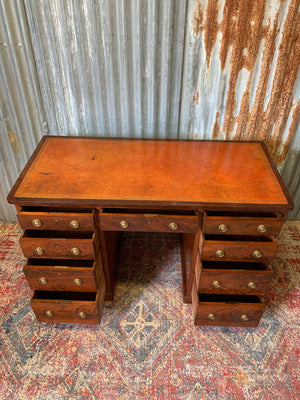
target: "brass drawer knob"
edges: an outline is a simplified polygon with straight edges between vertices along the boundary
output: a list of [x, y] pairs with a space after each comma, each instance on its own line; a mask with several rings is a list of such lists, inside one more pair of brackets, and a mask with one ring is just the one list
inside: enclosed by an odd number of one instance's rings
[[263, 254], [260, 250], [255, 250], [253, 253], [253, 257], [256, 258], [260, 258], [264, 255]]
[[32, 225], [35, 227], [39, 227], [43, 224], [42, 223], [40, 219], [36, 219], [32, 220]]
[[249, 316], [245, 314], [244, 313], [241, 317], [241, 320], [244, 321], [248, 321], [249, 320]]
[[215, 320], [216, 317], [215, 314], [211, 313], [209, 314], [208, 315], [208, 319], [213, 320]]
[[129, 225], [127, 221], [126, 220], [122, 220], [121, 222], [120, 220], [119, 226], [123, 229], [129, 228], [128, 227]]
[[75, 247], [74, 246], [71, 250], [71, 253], [76, 256], [80, 254], [81, 252], [79, 248]]
[[48, 281], [45, 277], [42, 277], [39, 279], [39, 283], [43, 285], [45, 285], [49, 282]]
[[174, 223], [176, 222], [172, 222], [169, 224], [169, 228], [174, 231], [178, 229], [178, 224]]
[[225, 252], [222, 250], [217, 250], [215, 254], [216, 254], [216, 256], [221, 258], [225, 256]]
[[77, 314], [81, 317], [79, 318], [85, 319], [87, 317], [86, 313], [82, 312], [80, 312]]
[[48, 311], [45, 311], [45, 314], [49, 317], [53, 317], [54, 313], [50, 310], [46, 310]]
[[221, 232], [225, 232], [228, 231], [229, 227], [225, 224], [221, 224], [218, 226], [218, 230]]
[[75, 285], [80, 286], [82, 284], [82, 280], [78, 278], [75, 278], [77, 279], [73, 279], [75, 280], [73, 281]]
[[257, 231], [263, 233], [267, 231], [267, 227], [264, 225], [262, 224], [257, 227]]
[[79, 228], [80, 225], [78, 221], [76, 220], [71, 220], [69, 225], [73, 228], [75, 229]]
[[255, 289], [256, 287], [256, 283], [251, 281], [251, 282], [248, 283], [248, 287], [251, 289]]
[[218, 281], [213, 281], [212, 284], [213, 287], [216, 288], [220, 288], [222, 285], [222, 283]]
[[40, 255], [44, 254], [44, 249], [40, 247], [36, 247], [34, 251], [36, 253], [34, 254]]

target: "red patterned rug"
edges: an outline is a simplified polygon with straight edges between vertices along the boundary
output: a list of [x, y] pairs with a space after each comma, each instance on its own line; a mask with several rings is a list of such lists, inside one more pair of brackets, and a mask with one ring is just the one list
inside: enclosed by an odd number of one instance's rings
[[31, 292], [21, 271], [25, 261], [18, 243], [21, 232], [18, 224], [0, 223], [0, 295], [1, 301], [0, 330], [0, 399], [36, 400], [105, 399], [111, 400], [140, 399], [186, 399], [233, 400], [252, 399], [300, 399], [299, 368], [299, 281], [300, 221], [284, 223], [280, 236], [279, 254], [275, 260], [276, 275], [268, 295], [267, 308], [258, 328], [193, 327], [191, 306], [182, 304], [179, 242], [177, 235], [129, 234], [124, 237], [114, 306], [106, 304], [100, 326], [93, 326], [37, 323], [29, 305]]

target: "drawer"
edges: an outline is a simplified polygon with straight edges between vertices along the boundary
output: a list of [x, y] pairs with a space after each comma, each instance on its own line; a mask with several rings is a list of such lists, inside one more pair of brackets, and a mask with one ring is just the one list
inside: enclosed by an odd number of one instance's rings
[[18, 213], [17, 216], [22, 229], [37, 230], [42, 230], [87, 231], [94, 231], [94, 211], [86, 212], [60, 212], [56, 209], [48, 208], [41, 212], [42, 208], [22, 207]]
[[64, 323], [98, 324], [100, 323], [104, 300], [105, 292], [105, 286], [103, 273], [98, 291], [89, 293], [85, 292], [67, 292], [45, 291], [35, 291], [30, 301], [30, 304], [36, 316], [37, 320], [41, 322]]
[[98, 239], [96, 234], [92, 232], [77, 232], [55, 231], [43, 231], [25, 230], [20, 240], [20, 244], [26, 258], [67, 258], [88, 259], [92, 259], [95, 257], [98, 246]]
[[196, 286], [199, 293], [226, 294], [264, 295], [273, 277], [273, 271], [269, 264], [261, 262], [239, 262], [231, 261], [227, 262], [217, 261], [203, 261], [199, 263], [199, 272], [196, 273]]
[[96, 276], [99, 279], [102, 268], [100, 256], [95, 260], [81, 260], [61, 259], [57, 260], [53, 259], [40, 259], [30, 258], [23, 269], [25, 275], [29, 284], [30, 288], [34, 290], [65, 291], [96, 292], [97, 290], [97, 285]]
[[208, 235], [204, 235], [204, 242], [202, 250], [202, 259], [207, 260], [217, 260], [221, 261], [228, 260], [240, 260], [251, 261], [271, 258], [275, 255], [277, 248], [277, 242], [273, 240], [273, 238], [265, 236], [234, 236]]
[[250, 235], [261, 235], [276, 236], [279, 234], [283, 221], [283, 216], [280, 214], [261, 214], [264, 216], [260, 216], [252, 213], [238, 215], [235, 213], [225, 213], [221, 216], [219, 212], [205, 212], [204, 227], [204, 234], [211, 234], [239, 235], [243, 234]]
[[199, 221], [198, 215], [170, 215], [148, 214], [114, 214], [104, 213], [100, 215], [100, 224], [101, 230], [108, 231], [134, 231], [157, 232], [161, 232], [192, 233], [198, 231]]
[[264, 303], [260, 301], [259, 297], [255, 296], [237, 295], [221, 295], [197, 294], [195, 285], [194, 284], [192, 296], [194, 321], [195, 325], [218, 326], [229, 326], [252, 327], [256, 327], [258, 324], [264, 311], [265, 307]]

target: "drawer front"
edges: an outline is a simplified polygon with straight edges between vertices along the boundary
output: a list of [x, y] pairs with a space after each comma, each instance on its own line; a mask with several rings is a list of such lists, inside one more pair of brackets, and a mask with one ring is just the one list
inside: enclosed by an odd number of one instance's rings
[[277, 242], [274, 241], [270, 242], [261, 242], [223, 241], [204, 241], [202, 252], [202, 259], [209, 260], [217, 260], [221, 261], [226, 260], [254, 260], [258, 261], [262, 259], [267, 259], [272, 257], [275, 255], [277, 248]]
[[36, 212], [20, 211], [17, 215], [19, 223], [23, 229], [49, 230], [80, 231], [94, 231], [94, 224], [93, 213], [82, 213], [50, 212]]
[[[257, 299], [257, 303], [252, 300], [251, 302], [239, 302], [234, 299], [230, 302], [230, 299], [221, 298], [224, 296], [219, 296], [215, 299], [217, 296], [205, 295], [207, 301], [199, 300], [200, 296], [195, 295], [196, 290], [194, 285], [194, 293], [192, 297], [193, 301], [194, 317], [194, 321], [195, 325], [220, 326], [256, 327], [260, 320], [266, 306]], [[252, 297], [257, 298], [254, 296], [243, 296], [246, 297]]]
[[264, 270], [251, 270], [243, 269], [243, 264], [241, 261], [240, 266], [241, 270], [228, 268], [224, 269], [211, 269], [201, 268], [201, 279], [198, 280], [197, 288], [199, 292], [203, 293], [220, 294], [224, 293], [229, 294], [264, 295], [273, 277], [273, 273], [270, 266], [266, 264]]
[[39, 258], [70, 258], [87, 259], [91, 259], [95, 257], [94, 243], [96, 239], [94, 234], [91, 239], [76, 239], [54, 238], [37, 238], [27, 237], [23, 236], [20, 240], [20, 244], [24, 253], [25, 257], [30, 258], [38, 257]]
[[199, 224], [199, 220], [197, 216], [162, 215], [146, 214], [100, 214], [100, 226], [103, 231], [129, 231], [162, 232], [189, 233], [196, 232]]
[[53, 260], [46, 259], [43, 265], [36, 265], [36, 263], [32, 264], [33, 259], [30, 259], [23, 269], [25, 275], [32, 290], [61, 291], [97, 292], [97, 287], [95, 275], [95, 269], [99, 268], [100, 258], [98, 258], [96, 267], [96, 261], [90, 260], [75, 261], [75, 267], [71, 260], [62, 260], [57, 260], [56, 264]]
[[104, 277], [102, 277], [101, 287], [99, 288], [97, 293], [87, 293], [83, 292], [79, 293], [75, 292], [53, 292], [35, 291], [31, 299], [30, 304], [36, 316], [37, 320], [41, 322], [63, 323], [100, 324], [101, 315], [104, 301], [105, 291]]
[[251, 217], [243, 217], [215, 216], [205, 216], [204, 229], [204, 234], [220, 234], [239, 235], [243, 234], [256, 235], [265, 235], [276, 236], [279, 234], [283, 221], [283, 217], [274, 218]]

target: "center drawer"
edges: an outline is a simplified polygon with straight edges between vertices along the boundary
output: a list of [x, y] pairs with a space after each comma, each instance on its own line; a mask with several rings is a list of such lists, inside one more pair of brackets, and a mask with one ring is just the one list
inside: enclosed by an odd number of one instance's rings
[[55, 231], [43, 231], [25, 230], [20, 240], [20, 244], [26, 258], [68, 258], [91, 259], [95, 257], [98, 247], [98, 238], [95, 232], [77, 232]]

